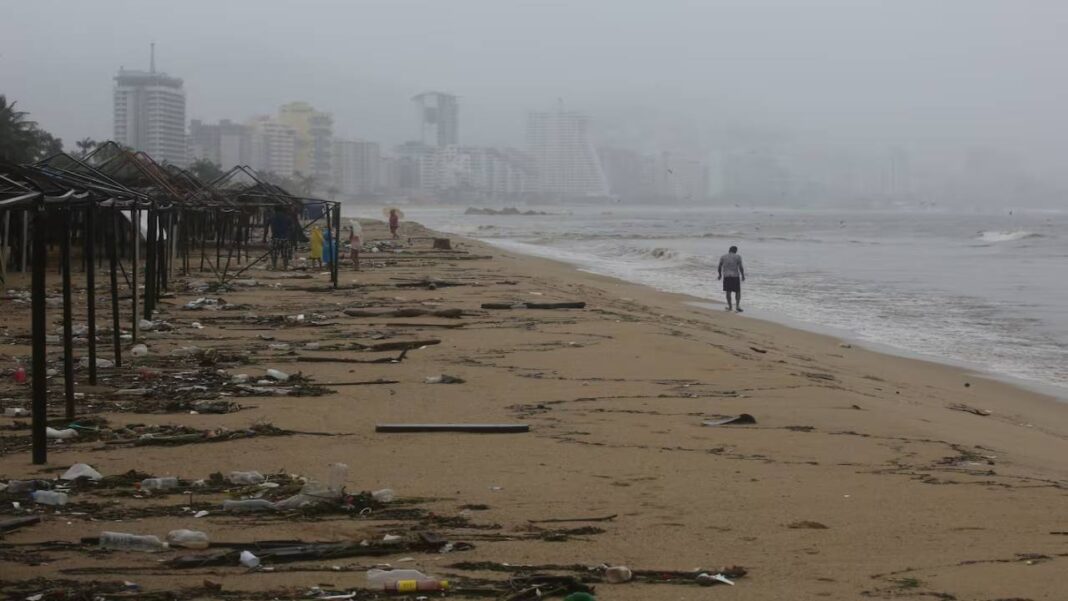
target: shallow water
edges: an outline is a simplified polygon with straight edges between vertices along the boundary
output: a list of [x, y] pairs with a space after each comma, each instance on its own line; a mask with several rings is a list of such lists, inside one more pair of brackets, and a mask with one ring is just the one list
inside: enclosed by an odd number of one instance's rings
[[590, 271], [710, 299], [723, 299], [714, 271], [719, 257], [732, 244], [739, 245], [748, 275], [742, 303], [753, 315], [834, 330], [857, 340], [874, 343], [932, 359], [967, 365], [990, 373], [1022, 379], [1068, 392], [1068, 213], [967, 214], [615, 207], [546, 208], [556, 216], [464, 216], [461, 209], [411, 209], [409, 217], [435, 228], [478, 238], [503, 248], [566, 261]]

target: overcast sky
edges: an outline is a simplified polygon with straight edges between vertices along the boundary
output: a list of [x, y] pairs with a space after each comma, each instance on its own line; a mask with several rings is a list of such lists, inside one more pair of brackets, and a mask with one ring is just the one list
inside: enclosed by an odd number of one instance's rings
[[119, 67], [147, 68], [149, 42], [157, 42], [157, 69], [185, 79], [189, 118], [242, 120], [292, 100], [305, 100], [335, 115], [337, 134], [395, 143], [416, 135], [409, 97], [426, 89], [443, 89], [461, 96], [461, 141], [478, 144], [521, 144], [525, 110], [552, 107], [560, 99], [624, 129], [629, 114], [707, 132], [732, 125], [778, 128], [829, 139], [869, 140], [908, 146], [994, 146], [1063, 157], [1068, 89], [1063, 64], [1068, 51], [1068, 0], [645, 0], [575, 0], [568, 2], [517, 2], [509, 0], [167, 0], [4, 0], [0, 30], [0, 90], [69, 144], [80, 137], [110, 138], [112, 79]]

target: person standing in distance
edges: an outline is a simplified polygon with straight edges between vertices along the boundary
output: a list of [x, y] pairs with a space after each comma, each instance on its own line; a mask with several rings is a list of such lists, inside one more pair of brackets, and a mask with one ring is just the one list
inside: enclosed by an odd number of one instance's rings
[[[742, 258], [738, 253], [738, 246], [731, 246], [728, 253], [721, 256], [718, 266], [718, 280], [723, 280], [723, 289], [726, 293], [727, 305], [726, 310], [730, 311], [734, 309], [739, 313], [744, 312], [740, 306], [741, 298], [741, 282], [745, 280], [745, 275]], [[732, 304], [731, 292], [735, 294], [736, 301]]]

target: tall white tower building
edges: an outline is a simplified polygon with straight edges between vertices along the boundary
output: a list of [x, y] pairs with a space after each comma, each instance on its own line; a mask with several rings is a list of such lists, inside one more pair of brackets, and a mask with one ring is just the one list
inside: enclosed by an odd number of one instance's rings
[[186, 110], [186, 100], [182, 79], [155, 72], [154, 49], [149, 72], [121, 69], [115, 78], [114, 99], [114, 141], [136, 150], [146, 152], [156, 160], [183, 166], [187, 165]]
[[538, 188], [541, 193], [556, 196], [562, 199], [574, 199], [586, 197], [601, 197], [609, 195], [609, 188], [598, 155], [589, 136], [589, 117], [582, 113], [570, 111], [560, 110], [528, 113], [527, 140], [530, 154], [537, 169]]

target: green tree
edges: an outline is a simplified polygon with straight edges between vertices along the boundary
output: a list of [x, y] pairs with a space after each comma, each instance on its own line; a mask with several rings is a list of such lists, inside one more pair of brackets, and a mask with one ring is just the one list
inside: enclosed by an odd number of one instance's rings
[[79, 158], [84, 158], [90, 154], [99, 144], [98, 142], [88, 137], [87, 137], [74, 143], [78, 149], [75, 155]]
[[224, 172], [219, 165], [205, 158], [197, 159], [189, 168], [189, 171], [200, 180], [203, 184], [207, 184], [222, 176]]
[[14, 101], [8, 102], [6, 96], [0, 94], [0, 159], [16, 163], [28, 163], [37, 161], [62, 151], [62, 140], [39, 128], [37, 123], [27, 119], [28, 112], [16, 110]]

